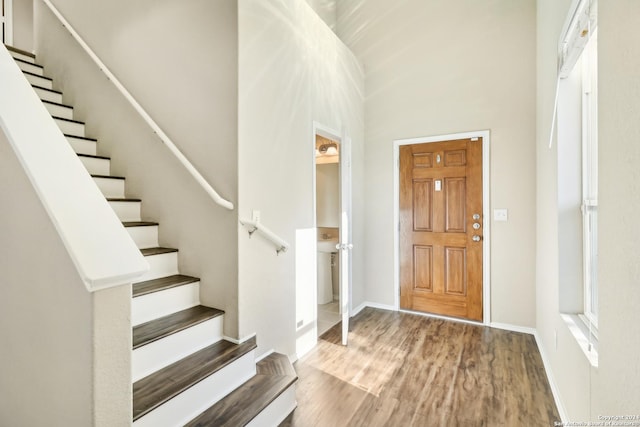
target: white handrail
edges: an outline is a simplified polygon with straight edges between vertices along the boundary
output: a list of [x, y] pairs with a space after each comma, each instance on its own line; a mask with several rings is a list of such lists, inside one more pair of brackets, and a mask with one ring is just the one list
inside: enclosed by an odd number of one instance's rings
[[275, 245], [277, 254], [280, 254], [280, 252], [285, 252], [289, 249], [289, 244], [274, 233], [266, 227], [261, 223], [257, 221], [251, 220], [245, 220], [239, 219], [240, 223], [247, 228], [250, 236], [252, 236], [254, 232], [258, 231], [261, 234]]
[[189, 161], [164, 132], [108, 68], [99, 58], [81, 37], [52, 3], [48, 0], [42, 0], [62, 24], [70, 33], [106, 76], [110, 80], [156, 134], [172, 153], [214, 201], [219, 205], [229, 210], [233, 210], [235, 206], [231, 202], [221, 197]]

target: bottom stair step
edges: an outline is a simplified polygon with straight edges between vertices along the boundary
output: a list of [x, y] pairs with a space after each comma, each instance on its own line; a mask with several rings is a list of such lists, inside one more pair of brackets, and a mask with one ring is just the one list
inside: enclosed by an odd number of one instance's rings
[[[258, 426], [275, 425], [285, 419], [295, 407], [295, 388], [292, 387], [297, 380], [297, 376], [288, 358], [283, 354], [273, 353], [257, 364], [257, 375], [252, 378], [220, 401], [185, 425], [191, 427], [220, 426], [237, 427], [241, 426], [254, 425]], [[268, 414], [271, 419], [259, 418], [266, 412], [272, 404], [278, 404], [282, 409], [278, 413]], [[278, 401], [283, 398], [287, 399], [283, 401]]]
[[[175, 403], [178, 407], [184, 408], [199, 398], [214, 398], [213, 393], [206, 396], [188, 396], [185, 392], [202, 382], [203, 383], [212, 376], [245, 357], [251, 357], [248, 361], [249, 366], [254, 365], [253, 351], [256, 347], [255, 338], [239, 345], [226, 341], [220, 341], [188, 356], [134, 383], [133, 388], [133, 420], [145, 421], [145, 414], [153, 415], [147, 421], [140, 424], [158, 426], [164, 422], [171, 423], [166, 415], [159, 413], [154, 417], [155, 409], [162, 409], [162, 405], [169, 403], [174, 398], [183, 398], [184, 402]], [[167, 408], [168, 412], [175, 416], [175, 408]], [[247, 377], [253, 374], [254, 370], [243, 374]], [[160, 418], [160, 422], [153, 418]]]

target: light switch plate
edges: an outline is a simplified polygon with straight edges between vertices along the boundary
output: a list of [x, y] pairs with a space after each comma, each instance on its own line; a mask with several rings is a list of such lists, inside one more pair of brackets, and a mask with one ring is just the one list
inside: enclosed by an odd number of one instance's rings
[[508, 221], [508, 210], [506, 209], [494, 209], [494, 220], [497, 221]]
[[253, 210], [252, 213], [252, 221], [259, 223], [260, 221], [260, 211], [258, 210]]

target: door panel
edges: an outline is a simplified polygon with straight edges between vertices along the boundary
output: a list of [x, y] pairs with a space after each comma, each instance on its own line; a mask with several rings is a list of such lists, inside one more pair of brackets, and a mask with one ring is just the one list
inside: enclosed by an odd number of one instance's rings
[[[400, 308], [482, 321], [482, 138], [473, 141], [469, 139], [400, 146]], [[480, 241], [474, 241], [473, 236], [480, 236]], [[474, 229], [473, 224], [478, 223], [479, 229]], [[478, 219], [473, 218], [474, 213], [480, 215]]]

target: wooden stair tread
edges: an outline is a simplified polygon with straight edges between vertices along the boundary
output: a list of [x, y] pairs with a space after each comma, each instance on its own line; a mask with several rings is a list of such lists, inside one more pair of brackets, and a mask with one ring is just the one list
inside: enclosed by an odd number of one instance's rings
[[47, 88], [37, 85], [31, 84], [31, 86], [38, 89], [55, 93], [62, 95], [62, 93], [63, 92], [52, 89]]
[[140, 249], [141, 252], [143, 256], [150, 256], [163, 254], [175, 252], [178, 252], [178, 249], [172, 248], [158, 247], [154, 247], [152, 248], [148, 248]]
[[124, 227], [137, 227], [152, 226], [156, 226], [160, 224], [156, 222], [144, 221], [126, 221], [122, 223]]
[[132, 343], [134, 349], [145, 345], [193, 326], [224, 314], [224, 311], [200, 305], [171, 314], [142, 324], [134, 327]]
[[65, 137], [69, 138], [73, 138], [90, 141], [97, 142], [97, 139], [88, 137], [84, 137], [75, 135], [64, 134]]
[[26, 74], [40, 78], [45, 79], [43, 80], [53, 81], [53, 79], [49, 77], [44, 76], [33, 73], [27, 71], [21, 70], [24, 74]]
[[37, 57], [33, 53], [8, 45], [5, 44], [5, 47], [10, 51], [34, 58]]
[[[297, 375], [282, 375], [270, 373], [270, 369], [283, 363], [281, 358], [285, 356], [274, 353], [257, 364], [258, 374], [249, 380], [218, 402], [185, 425], [191, 427], [220, 426], [244, 426], [252, 420], [264, 409], [297, 380]], [[261, 366], [272, 364], [265, 373]]]
[[195, 277], [179, 274], [160, 278], [136, 283], [134, 283], [132, 287], [132, 297], [136, 297], [180, 286], [200, 281], [200, 279]]
[[107, 198], [107, 201], [110, 202], [140, 202], [143, 200], [136, 198]]
[[[42, 65], [38, 64], [23, 60], [19, 58], [14, 58], [13, 57], [14, 61], [19, 62], [30, 65], [30, 66], [34, 66], [41, 69], [45, 68]], [[16, 52], [16, 53], [20, 53], [24, 55], [29, 53], [20, 52]], [[31, 56], [35, 58], [33, 55], [29, 55]]]
[[73, 109], [74, 107], [69, 105], [51, 101], [46, 100], [42, 100], [43, 103], [54, 105], [61, 107], [67, 108], [69, 109]]
[[223, 340], [216, 343], [194, 353], [138, 381], [133, 384], [133, 420], [138, 419], [160, 405], [213, 374], [257, 347], [256, 346], [255, 338], [240, 345]]
[[110, 157], [96, 155], [92, 155], [86, 154], [77, 153], [77, 156], [80, 157], [92, 158], [97, 159], [110, 160]]
[[121, 180], [125, 180], [125, 177], [109, 175], [106, 175], [92, 174], [91, 177], [96, 178], [115, 179]]
[[64, 121], [73, 123], [80, 124], [84, 125], [86, 123], [84, 122], [72, 119], [65, 118], [53, 115], [52, 116], [54, 119]]

